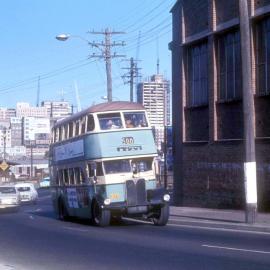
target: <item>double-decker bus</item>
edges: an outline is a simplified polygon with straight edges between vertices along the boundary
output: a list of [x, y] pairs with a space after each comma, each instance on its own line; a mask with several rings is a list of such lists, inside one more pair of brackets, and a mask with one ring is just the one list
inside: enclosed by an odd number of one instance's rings
[[53, 206], [60, 220], [65, 220], [70, 217], [75, 217], [91, 219], [95, 225], [102, 226], [109, 225], [111, 218], [132, 217], [142, 217], [152, 221], [156, 225], [166, 225], [169, 217], [169, 203], [170, 197], [167, 191], [158, 185], [155, 175], [155, 158], [157, 154], [153, 134], [144, 107], [136, 103], [119, 101], [99, 104], [57, 122], [52, 129], [52, 143], [50, 149], [50, 166]]

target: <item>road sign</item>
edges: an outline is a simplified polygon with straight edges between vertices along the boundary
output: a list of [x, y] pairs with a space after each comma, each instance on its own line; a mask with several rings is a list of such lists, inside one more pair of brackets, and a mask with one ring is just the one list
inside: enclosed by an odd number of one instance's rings
[[0, 164], [0, 169], [3, 169], [1, 170], [6, 171], [9, 167], [9, 166], [5, 161], [1, 161], [3, 162]]

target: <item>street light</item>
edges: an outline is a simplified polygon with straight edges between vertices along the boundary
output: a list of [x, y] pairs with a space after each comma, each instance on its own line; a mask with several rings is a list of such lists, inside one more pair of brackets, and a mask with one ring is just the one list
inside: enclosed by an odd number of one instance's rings
[[56, 38], [57, 40], [61, 41], [65, 41], [71, 36], [68, 34], [59, 34], [61, 35], [57, 35]]
[[[108, 101], [108, 97], [105, 95], [106, 96], [101, 96], [101, 99], [106, 100]], [[120, 99], [116, 97], [112, 97], [112, 101], [114, 98], [116, 101], [120, 101]]]

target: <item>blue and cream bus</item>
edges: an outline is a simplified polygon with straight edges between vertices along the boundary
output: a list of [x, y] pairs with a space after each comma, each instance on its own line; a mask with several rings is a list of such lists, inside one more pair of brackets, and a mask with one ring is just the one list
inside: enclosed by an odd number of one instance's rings
[[83, 111], [57, 122], [52, 129], [52, 142], [50, 150], [50, 167], [53, 204], [59, 219], [64, 220], [70, 217], [75, 217], [91, 219], [95, 225], [102, 226], [109, 225], [111, 218], [132, 217], [143, 217], [152, 221], [156, 225], [166, 225], [169, 217], [169, 204], [170, 196], [164, 188], [158, 186], [155, 176], [155, 160], [157, 153], [152, 132], [144, 107], [139, 104], [119, 101], [95, 105]]

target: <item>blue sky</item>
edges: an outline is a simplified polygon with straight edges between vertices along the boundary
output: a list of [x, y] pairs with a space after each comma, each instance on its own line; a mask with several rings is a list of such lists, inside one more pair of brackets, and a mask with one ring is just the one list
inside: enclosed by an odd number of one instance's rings
[[[38, 79], [40, 75], [40, 100], [61, 100], [63, 91], [65, 99], [76, 105], [74, 81], [77, 81], [82, 107], [86, 107], [102, 101], [101, 96], [106, 95], [106, 77], [104, 61], [88, 57], [93, 53], [99, 53], [96, 49], [91, 47], [82, 39], [74, 37], [64, 42], [56, 41], [55, 36], [62, 33], [68, 33], [75, 36], [79, 36], [90, 41], [101, 42], [105, 36], [89, 34], [86, 31], [103, 31], [107, 27], [115, 31], [125, 31], [126, 34], [113, 36], [112, 40], [117, 42], [125, 40], [126, 46], [122, 47], [116, 47], [111, 51], [126, 56], [126, 58], [116, 58], [112, 60], [113, 97], [123, 100], [129, 100], [129, 84], [125, 85], [121, 77], [127, 71], [123, 68], [128, 67], [129, 62], [127, 60], [138, 55], [142, 78], [149, 77], [156, 72], [157, 54], [160, 59], [160, 70], [169, 80], [171, 76], [171, 54], [168, 48], [168, 44], [171, 40], [171, 18], [170, 9], [176, 1], [172, 0], [75, 0], [4, 0], [1, 1], [0, 18], [1, 43], [0, 58], [0, 107], [15, 107], [16, 102], [23, 101], [35, 105], [37, 98]], [[141, 32], [140, 42], [138, 47], [139, 31]]]

